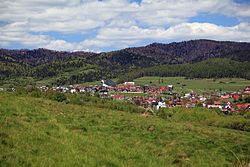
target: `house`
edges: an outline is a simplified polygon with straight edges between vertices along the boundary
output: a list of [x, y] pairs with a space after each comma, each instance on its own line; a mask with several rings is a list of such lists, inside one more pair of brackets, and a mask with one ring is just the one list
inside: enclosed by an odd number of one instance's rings
[[168, 86], [168, 91], [172, 92], [174, 87], [172, 86], [174, 85], [168, 85], [167, 88]]
[[81, 93], [85, 93], [85, 91], [86, 93], [85, 88], [81, 87], [80, 89], [79, 87], [79, 92]]
[[245, 103], [243, 104], [236, 104], [237, 109], [240, 110], [245, 110], [250, 109], [250, 103]]
[[104, 87], [115, 87], [116, 85], [116, 83], [114, 81], [110, 80], [101, 80], [103, 88]]
[[240, 94], [234, 93], [236, 94], [232, 94], [232, 98], [234, 98], [236, 100], [240, 98], [242, 96]]
[[125, 100], [125, 96], [123, 95], [114, 95], [112, 96], [113, 100]]
[[243, 92], [243, 94], [245, 94], [250, 95], [250, 86], [246, 86]]
[[108, 90], [104, 89], [105, 90], [100, 90], [99, 93], [99, 97], [102, 98], [108, 98], [109, 97], [108, 92]]
[[149, 85], [144, 85], [143, 88], [144, 93], [145, 93], [150, 89]]
[[250, 86], [246, 86], [244, 90], [246, 91], [250, 91]]
[[192, 97], [191, 96], [191, 94], [189, 93], [187, 93], [183, 96], [186, 98]]
[[221, 95], [220, 98], [223, 99], [229, 99], [231, 96], [228, 94], [224, 94], [226, 95]]
[[207, 103], [207, 108], [210, 108], [208, 109], [213, 108], [220, 108], [221, 110], [222, 106], [223, 103], [219, 101], [214, 101], [213, 103], [209, 103], [211, 102]]
[[[46, 86], [42, 86], [38, 88], [40, 89], [40, 90], [44, 92], [46, 92], [49, 88]], [[1, 88], [0, 87], [0, 89], [1, 89]]]
[[135, 85], [135, 82], [124, 82], [124, 85]]
[[77, 90], [74, 88], [70, 90], [70, 93], [77, 93]]
[[161, 108], [166, 108], [166, 103], [161, 101], [160, 100], [156, 106], [156, 109], [159, 110]]
[[222, 106], [221, 111], [229, 111], [229, 113], [232, 109], [232, 105], [231, 102], [228, 102], [226, 103]]
[[188, 108], [194, 108], [195, 107], [195, 103], [186, 103], [185, 107]]
[[200, 95], [199, 100], [203, 102], [207, 100], [207, 98], [203, 96], [201, 96]]
[[167, 92], [168, 88], [169, 87], [164, 86], [160, 86], [158, 90], [160, 92], [158, 93], [163, 93]]
[[224, 104], [220, 101], [214, 101], [214, 105], [221, 105]]

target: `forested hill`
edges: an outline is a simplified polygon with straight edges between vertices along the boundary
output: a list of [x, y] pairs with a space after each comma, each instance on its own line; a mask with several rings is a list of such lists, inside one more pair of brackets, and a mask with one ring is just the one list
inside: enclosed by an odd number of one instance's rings
[[242, 42], [217, 41], [209, 40], [190, 40], [192, 41], [176, 42], [168, 44], [156, 43], [141, 47], [128, 48], [112, 52], [103, 53], [99, 54], [88, 52], [79, 51], [77, 52], [55, 51], [41, 48], [40, 49], [28, 50], [27, 49], [17, 50], [0, 49], [0, 61], [3, 62], [7, 61], [8, 62], [13, 61], [19, 63], [26, 63], [32, 65], [38, 65], [51, 62], [51, 61], [78, 57], [84, 58], [99, 57], [107, 58], [106, 55], [110, 61], [114, 61], [121, 64], [126, 64], [135, 63], [140, 66], [139, 58], [147, 58], [155, 63], [172, 64], [177, 64], [202, 61], [211, 58], [231, 58], [235, 60], [244, 61], [250, 61], [250, 43]]
[[16, 50], [0, 49], [0, 61], [3, 62], [8, 62], [24, 64], [33, 66], [37, 66], [43, 64], [52, 62], [56, 60], [61, 60], [80, 57], [86, 57], [90, 56], [95, 55], [95, 53], [85, 52], [72, 52], [60, 51], [56, 51], [40, 48], [38, 49], [30, 50], [26, 49]]
[[203, 62], [191, 63], [180, 64], [170, 65], [161, 65], [145, 68], [130, 71], [124, 75], [119, 76], [119, 82], [123, 82], [126, 81], [131, 80], [145, 76], [150, 76], [169, 77], [173, 77], [180, 76], [185, 77], [190, 79], [197, 78], [217, 78], [232, 77], [236, 77], [250, 79], [250, 63], [248, 62], [240, 62], [224, 58], [212, 58], [212, 59], [201, 61]]
[[226, 42], [222, 41], [202, 40], [190, 40], [192, 41], [187, 41], [176, 43], [176, 42], [168, 44], [154, 43], [144, 47], [130, 48], [124, 50], [128, 52], [134, 54], [138, 54], [142, 56], [153, 58], [164, 64], [176, 64], [193, 62], [197, 62], [211, 58], [231, 58], [235, 60], [244, 61], [250, 61], [250, 43]]
[[18, 82], [20, 78], [25, 80], [34, 81], [47, 80], [51, 84], [61, 84], [85, 82], [108, 78], [112, 78], [120, 76], [127, 72], [142, 68], [146, 68], [160, 65], [171, 64], [193, 63], [198, 62], [212, 58], [226, 58], [242, 62], [249, 63], [250, 61], [250, 43], [226, 42], [207, 40], [193, 40], [184, 42], [165, 44], [155, 43], [142, 47], [129, 48], [111, 52], [101, 53], [93, 53], [80, 51], [76, 52], [55, 51], [46, 49], [23, 50], [16, 50], [0, 49], [0, 85], [5, 83], [5, 81]]

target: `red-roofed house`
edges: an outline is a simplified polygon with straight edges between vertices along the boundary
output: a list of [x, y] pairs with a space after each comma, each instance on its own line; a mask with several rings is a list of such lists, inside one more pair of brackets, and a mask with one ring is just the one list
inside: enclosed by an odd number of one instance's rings
[[245, 110], [250, 109], [250, 103], [245, 103], [243, 104], [237, 104], [236, 106], [238, 110]]
[[226, 99], [230, 98], [230, 95], [228, 94], [224, 95], [221, 95], [220, 98], [222, 99]]
[[250, 86], [246, 86], [243, 92], [243, 94], [245, 94], [250, 95]]
[[222, 106], [223, 103], [219, 101], [214, 101], [213, 105], [212, 103], [207, 103], [207, 108], [220, 108], [221, 110]]
[[232, 97], [235, 99], [239, 99], [240, 98], [240, 94], [232, 94]]
[[214, 105], [221, 105], [224, 104], [220, 101], [214, 101]]
[[113, 95], [112, 99], [113, 97], [113, 100], [125, 100], [125, 96], [123, 95]]

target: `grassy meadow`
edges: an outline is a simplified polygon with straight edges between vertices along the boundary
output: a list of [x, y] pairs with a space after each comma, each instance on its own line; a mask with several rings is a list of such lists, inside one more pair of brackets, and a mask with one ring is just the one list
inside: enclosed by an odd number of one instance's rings
[[125, 166], [143, 166], [190, 166], [242, 166], [247, 165], [250, 161], [250, 115], [240, 115], [224, 116], [216, 113], [215, 111], [198, 109], [183, 110], [178, 108], [159, 112], [156, 116], [152, 116], [146, 117], [138, 113], [133, 113], [106, 108], [99, 105], [85, 105], [84, 102], [80, 104], [62, 103], [43, 98], [35, 98], [28, 95], [19, 95], [12, 93], [0, 93], [0, 166], [104, 166], [108, 167]]
[[[143, 77], [134, 80], [136, 84], [141, 85], [147, 84], [166, 85], [174, 85], [174, 90], [177, 92], [188, 92], [192, 91], [201, 92], [215, 90], [232, 91], [236, 91], [244, 89], [245, 87], [250, 85], [250, 80], [243, 79], [239, 78], [232, 78], [212, 79], [185, 79], [185, 77]], [[163, 79], [163, 84], [161, 81], [159, 84], [159, 80]]]

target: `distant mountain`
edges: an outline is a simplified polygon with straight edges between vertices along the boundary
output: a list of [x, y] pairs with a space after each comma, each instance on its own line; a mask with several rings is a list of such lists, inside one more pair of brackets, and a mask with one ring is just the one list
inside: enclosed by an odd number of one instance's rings
[[0, 78], [3, 85], [8, 81], [13, 80], [18, 83], [20, 78], [32, 78], [32, 81], [38, 81], [46, 79], [51, 84], [55, 84], [76, 83], [97, 80], [104, 78], [109, 78], [116, 77], [129, 71], [133, 71], [134, 69], [145, 68], [159, 65], [170, 64], [178, 64], [198, 62], [212, 58], [226, 58], [238, 61], [246, 62], [250, 62], [250, 43], [240, 42], [214, 41], [210, 40], [193, 40], [189, 41], [167, 44], [155, 43], [142, 47], [128, 48], [116, 51], [103, 53], [94, 53], [81, 51], [77, 52], [56, 51], [45, 49], [40, 49], [28, 50], [24, 49], [20, 50], [16, 50], [0, 49]]
[[33, 66], [37, 66], [45, 63], [49, 63], [56, 60], [61, 60], [71, 58], [79, 57], [83, 57], [88, 56], [95, 55], [95, 53], [83, 52], [73, 52], [60, 51], [56, 51], [40, 48], [38, 49], [30, 50], [26, 49], [16, 50], [0, 49], [0, 61], [3, 62], [9, 62], [20, 63], [29, 65]]
[[211, 58], [230, 58], [235, 60], [244, 61], [250, 61], [250, 43], [229, 42], [225, 41], [201, 40], [193, 40], [189, 41], [180, 42], [176, 43], [176, 42], [168, 44], [155, 43], [148, 45], [144, 47], [140, 47], [124, 49], [126, 52], [143, 56], [155, 59], [157, 61], [162, 64], [176, 64], [193, 62], [197, 62]]
[[140, 47], [128, 48], [112, 52], [103, 53], [99, 54], [88, 52], [79, 51], [77, 52], [55, 51], [41, 48], [32, 50], [23, 49], [21, 50], [16, 50], [0, 49], [0, 61], [7, 61], [7, 59], [12, 60], [16, 62], [37, 65], [50, 62], [55, 60], [67, 58], [72, 57], [83, 57], [87, 58], [95, 56], [100, 56], [109, 55], [108, 58], [110, 61], [119, 63], [123, 64], [127, 64], [134, 63], [139, 65], [138, 60], [144, 57], [156, 63], [171, 64], [192, 62], [196, 62], [208, 59], [209, 58], [230, 58], [241, 61], [250, 61], [250, 43], [242, 42], [217, 41], [209, 40], [192, 40], [190, 41], [178, 42], [174, 42], [169, 44], [155, 43], [146, 46]]

